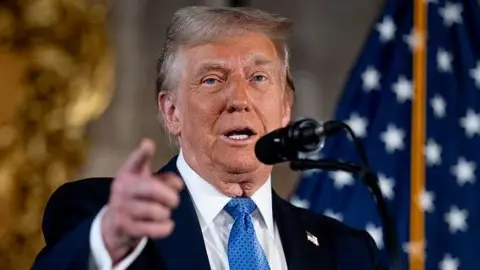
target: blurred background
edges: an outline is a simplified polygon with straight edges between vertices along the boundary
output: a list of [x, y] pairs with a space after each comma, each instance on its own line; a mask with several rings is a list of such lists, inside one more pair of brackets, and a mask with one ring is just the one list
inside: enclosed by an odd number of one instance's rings
[[[61, 183], [92, 176], [111, 176], [144, 136], [154, 139], [158, 145], [153, 169], [159, 168], [176, 153], [170, 145], [157, 119], [155, 89], [155, 64], [166, 29], [174, 12], [179, 8], [189, 5], [229, 6], [248, 5], [289, 16], [295, 23], [290, 42], [293, 73], [297, 91], [294, 118], [307, 116], [323, 121], [341, 116], [339, 101], [350, 84], [348, 79], [356, 75], [361, 76], [358, 65], [366, 61], [362, 53], [381, 19], [388, 11], [397, 16], [406, 16], [412, 28], [413, 6], [412, 2], [395, 13], [399, 1], [365, 0], [304, 0], [300, 1], [278, 0], [253, 0], [249, 1], [215, 0], [8, 0], [0, 2], [0, 262], [1, 269], [28, 269], [34, 257], [43, 245], [40, 227], [44, 206], [49, 196]], [[274, 188], [284, 198], [294, 197], [293, 203], [320, 212], [325, 212], [326, 206], [311, 207], [323, 188], [307, 184], [312, 175], [294, 173], [285, 164], [275, 167], [273, 178]], [[399, 218], [406, 229], [403, 236], [408, 238], [408, 206]], [[341, 202], [332, 205], [343, 205], [346, 216], [354, 211], [347, 206], [355, 203], [340, 198]], [[424, 0], [425, 4], [448, 5], [448, 1]], [[370, 57], [382, 58], [384, 68], [390, 60], [383, 54]], [[378, 228], [374, 226], [370, 230], [378, 244]], [[438, 269], [441, 265], [436, 261], [427, 269]], [[396, 204], [409, 204], [409, 196]], [[334, 210], [326, 214], [342, 219]], [[472, 101], [480, 103], [477, 93]], [[467, 5], [470, 1], [452, 1]], [[405, 65], [412, 65], [411, 55]], [[307, 182], [295, 189], [296, 183]], [[352, 213], [350, 220], [359, 217]], [[412, 81], [411, 66], [408, 75]], [[393, 47], [388, 49], [391, 56]], [[445, 270], [458, 268], [440, 268]]]

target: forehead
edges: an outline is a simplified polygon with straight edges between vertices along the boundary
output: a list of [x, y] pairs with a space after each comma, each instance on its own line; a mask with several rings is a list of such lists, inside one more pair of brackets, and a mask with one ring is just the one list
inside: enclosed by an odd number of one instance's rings
[[244, 33], [246, 34], [219, 39], [208, 43], [182, 49], [182, 54], [184, 59], [190, 68], [198, 69], [207, 64], [216, 63], [220, 65], [230, 65], [234, 64], [251, 65], [273, 65], [280, 62], [280, 60], [275, 46], [271, 39], [264, 34], [258, 33]]

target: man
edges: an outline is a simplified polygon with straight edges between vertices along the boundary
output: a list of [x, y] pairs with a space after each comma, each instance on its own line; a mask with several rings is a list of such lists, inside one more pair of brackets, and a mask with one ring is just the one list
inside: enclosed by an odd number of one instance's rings
[[375, 245], [366, 232], [354, 230], [332, 219], [297, 208], [282, 199], [272, 190], [270, 176], [272, 168], [259, 162], [254, 153], [254, 146], [259, 137], [288, 123], [294, 96], [288, 64], [289, 60], [286, 38], [292, 24], [288, 19], [258, 10], [242, 8], [187, 7], [177, 12], [169, 29], [158, 65], [157, 92], [159, 110], [166, 128], [178, 141], [180, 153], [158, 172], [152, 175], [150, 169], [150, 160], [154, 152], [153, 142], [146, 140], [129, 156], [114, 178], [93, 178], [65, 184], [56, 191], [49, 201], [45, 211], [43, 227], [46, 245], [36, 259], [33, 269], [304, 269], [381, 269]]

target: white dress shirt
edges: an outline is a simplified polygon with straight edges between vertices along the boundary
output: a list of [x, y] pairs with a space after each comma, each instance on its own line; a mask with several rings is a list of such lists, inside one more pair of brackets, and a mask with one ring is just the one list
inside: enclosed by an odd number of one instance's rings
[[[176, 165], [190, 193], [197, 215], [203, 236], [211, 269], [217, 270], [228, 270], [228, 239], [234, 220], [223, 208], [231, 198], [221, 193], [213, 186], [198, 175], [186, 162], [180, 150]], [[252, 214], [252, 218], [257, 238], [265, 253], [271, 269], [286, 270], [287, 265], [280, 237], [277, 226], [273, 218], [271, 181], [270, 177], [266, 182], [251, 198], [258, 207]], [[105, 247], [101, 234], [100, 223], [101, 217], [105, 210], [105, 206], [97, 215], [92, 225], [90, 233], [91, 260], [89, 269], [108, 270], [125, 270], [138, 257], [145, 246], [148, 239], [143, 238], [134, 251], [113, 268], [111, 259]]]

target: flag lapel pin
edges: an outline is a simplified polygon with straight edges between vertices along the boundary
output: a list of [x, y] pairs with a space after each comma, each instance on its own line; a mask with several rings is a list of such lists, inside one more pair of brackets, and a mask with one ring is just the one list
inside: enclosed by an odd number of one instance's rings
[[306, 231], [307, 236], [307, 240], [311, 242], [317, 246], [319, 246], [318, 240], [317, 237], [310, 233], [311, 232]]

